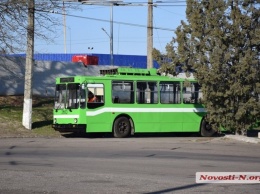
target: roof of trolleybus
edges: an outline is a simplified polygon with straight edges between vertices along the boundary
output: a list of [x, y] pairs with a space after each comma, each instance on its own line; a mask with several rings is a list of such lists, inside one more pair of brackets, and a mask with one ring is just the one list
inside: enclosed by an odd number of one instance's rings
[[193, 77], [189, 78], [190, 77], [182, 78], [172, 76], [162, 75], [161, 75], [157, 73], [157, 69], [153, 68], [149, 69], [127, 68], [122, 68], [118, 67], [120, 68], [104, 70], [100, 70], [100, 75], [87, 76], [61, 77], [56, 78], [56, 83], [70, 83], [68, 82], [75, 83], [80, 83], [84, 82], [93, 83], [99, 80], [123, 80], [121, 79], [128, 80], [132, 80], [132, 81], [136, 80], [143, 81], [147, 80], [158, 81], [183, 81], [188, 80], [186, 81], [196, 82], [196, 81]]

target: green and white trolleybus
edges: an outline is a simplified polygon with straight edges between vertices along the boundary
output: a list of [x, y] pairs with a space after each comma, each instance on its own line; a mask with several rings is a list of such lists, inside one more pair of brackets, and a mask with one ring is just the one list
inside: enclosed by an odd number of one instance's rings
[[[86, 133], [109, 132], [113, 133], [114, 137], [125, 137], [139, 133], [188, 132], [198, 132], [203, 136], [210, 136], [214, 134], [214, 131], [209, 124], [205, 121], [206, 111], [201, 102], [202, 96], [199, 86], [195, 79], [179, 78], [158, 75], [156, 69], [116, 68], [118, 69], [100, 70], [100, 76], [84, 76], [64, 77], [56, 78], [56, 88], [53, 115], [53, 128], [58, 131], [63, 132], [82, 132]], [[95, 96], [95, 100], [90, 102], [89, 93]]]

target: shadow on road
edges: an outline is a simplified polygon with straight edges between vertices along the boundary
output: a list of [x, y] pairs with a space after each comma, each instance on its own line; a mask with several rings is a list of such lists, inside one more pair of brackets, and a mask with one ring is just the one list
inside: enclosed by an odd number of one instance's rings
[[260, 133], [260, 130], [259, 130], [253, 129], [255, 130], [250, 130], [247, 132], [247, 136], [250, 137], [258, 137], [258, 133]]
[[[200, 137], [199, 133], [177, 132], [174, 132], [170, 133], [137, 133], [132, 136], [128, 137], [129, 138], [142, 138], [159, 137], [157, 138], [164, 137]], [[66, 138], [114, 138], [112, 133], [87, 133], [89, 134], [83, 133], [63, 133], [62, 136]], [[216, 134], [212, 137], [220, 137], [224, 136], [224, 134]]]
[[181, 186], [167, 189], [163, 190], [156, 191], [152, 192], [144, 193], [147, 194], [151, 194], [166, 193], [172, 193], [174, 191], [183, 190], [195, 187], [198, 187], [206, 185], [207, 184], [191, 184], [189, 185]]

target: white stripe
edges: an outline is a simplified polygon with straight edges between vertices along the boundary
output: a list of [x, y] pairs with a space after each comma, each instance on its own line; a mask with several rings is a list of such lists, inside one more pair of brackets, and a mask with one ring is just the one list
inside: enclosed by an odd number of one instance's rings
[[79, 115], [54, 115], [54, 118], [70, 118], [74, 119], [75, 118], [79, 118]]
[[174, 113], [179, 112], [206, 112], [205, 108], [117, 108], [107, 107], [109, 108], [104, 108], [94, 111], [90, 111], [86, 112], [86, 115], [89, 116], [95, 116], [99, 114], [101, 114], [107, 112], [121, 112], [125, 113], [130, 112], [143, 112], [164, 113], [169, 112], [167, 113], [173, 112], [171, 113], [176, 112]]

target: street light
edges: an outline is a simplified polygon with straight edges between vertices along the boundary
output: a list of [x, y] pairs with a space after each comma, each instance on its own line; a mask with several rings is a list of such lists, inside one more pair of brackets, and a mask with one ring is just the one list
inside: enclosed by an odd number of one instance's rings
[[[65, 15], [65, 10], [64, 1], [67, 2], [81, 2], [82, 4], [91, 5], [108, 5], [111, 7], [110, 12], [110, 35], [106, 32], [104, 28], [101, 29], [109, 36], [110, 40], [110, 53], [111, 57], [110, 62], [112, 67], [114, 65], [113, 54], [113, 6], [116, 5], [127, 5], [122, 2], [124, 1], [118, 0], [111, 0], [107, 1], [101, 0], [63, 0], [64, 24], [64, 42], [67, 40], [66, 39], [66, 31], [65, 22], [66, 24]], [[67, 52], [66, 45], [65, 43], [64, 44], [65, 46], [65, 53]]]
[[110, 65], [113, 66], [114, 66], [113, 49], [113, 6], [122, 6], [131, 4], [129, 3], [123, 3], [123, 1], [119, 0], [114, 0], [104, 1], [100, 0], [94, 1], [93, 0], [87, 1], [81, 0], [82, 4], [91, 5], [103, 5], [110, 6], [110, 36], [104, 28], [101, 29], [107, 34], [110, 39]]
[[[99, 5], [110, 6], [110, 36], [104, 28], [101, 28], [108, 36], [110, 40], [110, 65], [113, 66], [114, 66], [114, 54], [113, 41], [114, 43], [113, 36], [113, 6], [122, 6], [135, 5], [132, 3], [124, 3], [123, 0], [64, 0], [62, 1], [75, 2], [80, 2], [85, 5]], [[135, 4], [138, 6], [139, 6], [139, 4]]]
[[[106, 30], [103, 28], [101, 28], [107, 35], [109, 37], [110, 41], [110, 63], [112, 67], [114, 65], [113, 54], [113, 36], [110, 36], [114, 34], [113, 33], [113, 30], [112, 30], [111, 35], [108, 34]], [[112, 28], [111, 29], [113, 29], [113, 27], [112, 25]]]
[[[153, 60], [152, 56], [153, 44], [153, 7], [157, 7], [158, 5], [163, 6], [177, 6], [172, 4], [177, 3], [175, 2], [169, 2], [167, 1], [165, 2], [161, 0], [158, 0], [153, 3], [153, 0], [147, 0], [147, 3], [140, 2], [132, 3], [133, 2], [124, 3], [123, 0], [64, 0], [62, 1], [73, 2], [81, 2], [82, 4], [89, 5], [98, 5], [111, 6], [110, 21], [110, 35], [102, 28], [103, 31], [109, 36], [110, 40], [110, 47], [111, 61], [111, 65], [114, 65], [113, 56], [113, 6], [148, 6], [147, 30], [147, 68], [152, 68], [153, 66]], [[186, 6], [184, 5], [178, 5], [181, 6]], [[159, 5], [162, 4], [164, 5]]]

